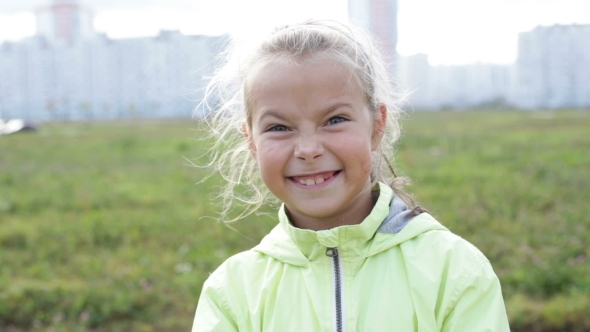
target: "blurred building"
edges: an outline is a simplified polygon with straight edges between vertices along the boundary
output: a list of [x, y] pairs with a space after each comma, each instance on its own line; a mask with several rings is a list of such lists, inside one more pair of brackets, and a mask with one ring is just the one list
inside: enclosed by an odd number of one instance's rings
[[590, 108], [590, 25], [556, 25], [549, 27], [538, 27], [531, 31], [519, 34], [518, 57], [515, 65], [516, 77], [514, 94], [512, 100], [517, 107], [528, 108]]
[[93, 37], [95, 33], [93, 27], [93, 13], [89, 8], [79, 4], [77, 0], [52, 0], [50, 5], [38, 8], [36, 11], [38, 34], [53, 42], [72, 43], [81, 39], [85, 39]]
[[428, 55], [422, 54], [407, 56], [398, 56], [396, 49], [397, 43], [397, 0], [348, 0], [349, 20], [372, 34], [377, 40], [386, 56], [392, 64], [392, 69], [397, 87], [402, 94], [406, 96], [404, 102], [406, 107], [422, 109], [463, 108], [485, 106], [505, 106], [510, 87], [510, 66], [504, 66], [484, 64], [476, 64], [465, 66], [429, 66]]
[[401, 93], [406, 96], [402, 105], [407, 108], [411, 108], [419, 110], [428, 109], [454, 109], [507, 107], [511, 84], [511, 67], [507, 66], [478, 63], [466, 65], [448, 66], [431, 66], [428, 61], [428, 56], [423, 54], [408, 56], [399, 56], [397, 73], [398, 87]]
[[40, 24], [37, 36], [15, 43], [0, 44], [0, 118], [20, 118], [37, 121], [43, 120], [110, 119], [129, 117], [190, 117], [195, 107], [202, 98], [207, 76], [213, 71], [212, 61], [223, 48], [224, 36], [186, 36], [177, 31], [163, 31], [156, 37], [113, 40], [94, 32], [89, 24], [91, 13], [75, 1], [54, 0], [51, 5], [37, 11]]
[[425, 54], [417, 54], [410, 56], [398, 56], [397, 63], [396, 78], [398, 85], [398, 89], [404, 97], [404, 104], [410, 104], [406, 106], [418, 109], [429, 109], [435, 107], [435, 101], [433, 97], [435, 90], [431, 85], [431, 69], [428, 62], [428, 56]]
[[[37, 10], [38, 34], [21, 42], [0, 44], [0, 118], [22, 118], [28, 120], [112, 119], [127, 117], [188, 117], [202, 97], [207, 76], [213, 72], [213, 60], [225, 45], [225, 36], [186, 36], [177, 31], [163, 31], [156, 37], [112, 40], [92, 29], [92, 12], [74, 0], [52, 0], [51, 4]], [[397, 56], [397, 0], [348, 0], [350, 20], [377, 37], [385, 53], [395, 65], [392, 70], [400, 91], [408, 93], [405, 107], [417, 109], [442, 109], [515, 106], [521, 108], [590, 108], [590, 42], [590, 25], [559, 25], [548, 27], [539, 27], [519, 35], [518, 58], [514, 65], [473, 64], [461, 66], [430, 66], [427, 55]]]
[[202, 97], [206, 76], [212, 72], [212, 60], [220, 51], [222, 37], [196, 36], [186, 36], [176, 31], [164, 31], [158, 37], [111, 40], [102, 36], [65, 45], [51, 42], [40, 36], [28, 39], [19, 43], [6, 43], [0, 46], [0, 118], [22, 118], [30, 120], [112, 119], [126, 117], [190, 117], [195, 106]]
[[457, 66], [429, 66], [427, 55], [400, 56], [397, 63], [398, 67], [396, 76], [402, 93], [408, 93], [404, 106], [408, 108], [421, 109], [445, 109], [515, 107], [527, 109], [590, 108], [590, 42], [590, 25], [557, 25], [549, 27], [538, 27], [531, 31], [519, 34], [518, 58], [514, 65], [497, 65], [480, 63]]
[[381, 47], [384, 54], [391, 63], [395, 63], [397, 54], [397, 41], [398, 37], [397, 22], [397, 0], [348, 0], [348, 10], [349, 20], [356, 25], [368, 32], [376, 38]]

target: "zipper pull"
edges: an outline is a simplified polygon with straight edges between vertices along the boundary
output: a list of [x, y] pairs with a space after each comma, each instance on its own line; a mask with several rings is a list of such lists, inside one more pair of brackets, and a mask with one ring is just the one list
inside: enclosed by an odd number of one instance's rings
[[338, 251], [336, 247], [327, 247], [326, 252], [326, 256], [331, 257], [337, 257], [338, 255]]

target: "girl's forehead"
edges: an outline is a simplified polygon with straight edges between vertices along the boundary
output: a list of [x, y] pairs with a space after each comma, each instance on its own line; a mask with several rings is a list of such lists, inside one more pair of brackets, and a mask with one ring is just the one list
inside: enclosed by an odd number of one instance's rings
[[304, 86], [321, 88], [322, 84], [338, 86], [341, 88], [343, 93], [355, 93], [363, 91], [354, 73], [346, 66], [340, 62], [329, 58], [321, 57], [279, 57], [281, 58], [272, 59], [260, 65], [251, 75], [248, 82], [245, 97], [248, 99], [254, 98], [263, 91], [274, 90], [282, 88], [289, 89]]
[[278, 55], [260, 60], [251, 67], [244, 80], [245, 92], [251, 91], [253, 85], [260, 84], [264, 84], [264, 81], [270, 76], [278, 76], [285, 75], [283, 79], [289, 79], [288, 73], [304, 71], [311, 67], [320, 68], [330, 68], [342, 75], [343, 77], [347, 77], [347, 81], [355, 81], [359, 83], [355, 75], [354, 71], [345, 64], [329, 54], [323, 53], [299, 56], [285, 55]]
[[285, 112], [295, 115], [300, 113], [310, 115], [319, 110], [335, 109], [337, 105], [348, 105], [357, 109], [363, 109], [366, 104], [363, 91], [358, 84], [348, 68], [340, 63], [324, 59], [310, 62], [305, 61], [291, 62], [279, 61], [266, 64], [253, 79], [247, 96], [250, 119], [255, 121], [268, 111], [279, 112]]

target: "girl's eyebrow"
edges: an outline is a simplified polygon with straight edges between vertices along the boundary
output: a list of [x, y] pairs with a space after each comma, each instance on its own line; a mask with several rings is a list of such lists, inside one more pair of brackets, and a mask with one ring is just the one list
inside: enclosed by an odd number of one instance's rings
[[263, 111], [263, 114], [257, 119], [260, 121], [267, 117], [273, 117], [277, 118], [281, 120], [286, 120], [286, 117], [279, 112], [280, 111], [272, 110], [272, 109], [267, 111]]
[[338, 102], [334, 104], [327, 108], [326, 109], [323, 113], [328, 114], [342, 107], [347, 107], [352, 108], [352, 104], [351, 103], [342, 101], [343, 102]]
[[[265, 110], [262, 115], [258, 118], [258, 121], [262, 121], [264, 118], [269, 117], [274, 117], [284, 121], [288, 120], [286, 116], [285, 116], [279, 111], [272, 109], [268, 109], [270, 110]], [[321, 112], [324, 116], [328, 114], [333, 112], [342, 107], [352, 107], [351, 103], [347, 102], [341, 101], [327, 107]]]

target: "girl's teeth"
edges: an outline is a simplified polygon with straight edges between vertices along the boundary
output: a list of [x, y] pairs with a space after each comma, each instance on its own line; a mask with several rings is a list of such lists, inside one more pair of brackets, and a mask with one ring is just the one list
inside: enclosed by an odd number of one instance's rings
[[301, 185], [310, 186], [316, 185], [325, 182], [324, 176], [320, 175], [320, 176], [309, 177], [305, 178], [300, 178], [297, 180]]

